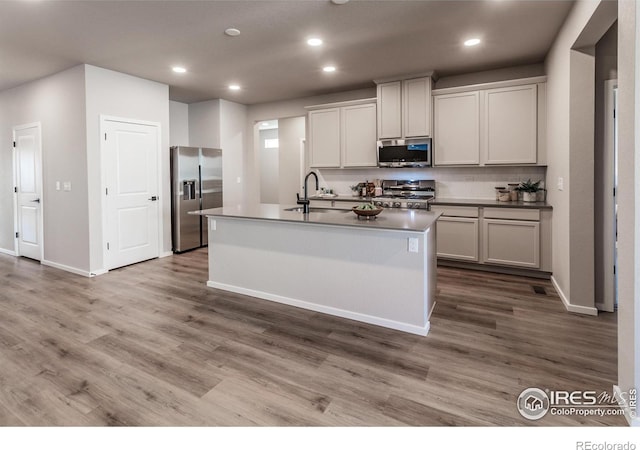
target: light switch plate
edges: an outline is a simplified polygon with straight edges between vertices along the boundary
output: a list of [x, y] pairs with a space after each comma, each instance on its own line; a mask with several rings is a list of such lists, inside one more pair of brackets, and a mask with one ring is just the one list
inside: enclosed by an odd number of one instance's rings
[[557, 187], [559, 191], [563, 191], [564, 185], [563, 187], [564, 182], [562, 177], [558, 177], [557, 183]]
[[60, 181], [56, 181], [55, 184], [55, 188], [58, 192], [59, 191], [61, 187], [60, 186]]
[[66, 191], [71, 191], [71, 183], [70, 181], [66, 181], [64, 182], [63, 183], [63, 190]]

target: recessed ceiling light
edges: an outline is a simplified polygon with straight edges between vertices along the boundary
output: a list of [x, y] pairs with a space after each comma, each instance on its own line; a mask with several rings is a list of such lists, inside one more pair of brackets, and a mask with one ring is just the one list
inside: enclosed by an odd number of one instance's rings
[[241, 34], [240, 30], [239, 30], [235, 28], [229, 28], [224, 31], [224, 33], [227, 35], [233, 37], [237, 36]]
[[241, 89], [239, 85], [235, 84], [233, 84], [228, 86], [229, 89], [232, 90], [236, 91]]
[[183, 67], [176, 66], [172, 68], [173, 71], [177, 73], [185, 73], [187, 70]]
[[465, 41], [464, 44], [466, 46], [473, 46], [477, 45], [481, 42], [480, 39], [476, 38], [472, 38]]
[[267, 127], [270, 126], [270, 123], [268, 122], [265, 122], [261, 123], [262, 128], [263, 127]]
[[318, 46], [322, 45], [323, 41], [321, 39], [317, 38], [310, 38], [307, 40], [307, 44], [310, 46]]
[[336, 67], [332, 66], [325, 66], [324, 68], [323, 66], [323, 71], [326, 72], [334, 72], [336, 71]]

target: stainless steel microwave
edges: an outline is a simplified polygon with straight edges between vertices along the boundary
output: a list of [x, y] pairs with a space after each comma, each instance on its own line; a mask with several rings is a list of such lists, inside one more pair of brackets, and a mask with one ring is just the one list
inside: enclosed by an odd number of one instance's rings
[[431, 167], [432, 164], [431, 139], [425, 139], [418, 142], [406, 143], [399, 144], [398, 142], [386, 143], [379, 143], [378, 148], [378, 167]]

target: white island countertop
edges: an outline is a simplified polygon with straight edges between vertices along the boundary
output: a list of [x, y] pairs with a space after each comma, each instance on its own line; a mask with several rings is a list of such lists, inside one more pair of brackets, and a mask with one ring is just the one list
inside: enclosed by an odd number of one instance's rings
[[300, 205], [261, 204], [243, 204], [236, 206], [229, 206], [198, 211], [194, 213], [206, 216], [215, 217], [240, 218], [270, 221], [279, 221], [334, 226], [365, 228], [370, 229], [404, 231], [424, 232], [434, 224], [440, 215], [440, 213], [426, 211], [391, 209], [385, 209], [373, 219], [362, 219], [350, 210], [325, 208], [311, 208], [310, 214], [289, 210]]

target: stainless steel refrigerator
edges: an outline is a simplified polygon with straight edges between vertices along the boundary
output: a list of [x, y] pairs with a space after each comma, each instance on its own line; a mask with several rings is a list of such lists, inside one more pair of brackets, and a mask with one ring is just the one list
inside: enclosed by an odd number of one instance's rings
[[173, 251], [178, 253], [204, 246], [208, 243], [208, 235], [206, 217], [188, 214], [187, 212], [219, 207], [223, 206], [222, 149], [188, 147], [171, 147], [171, 183], [172, 229]]

